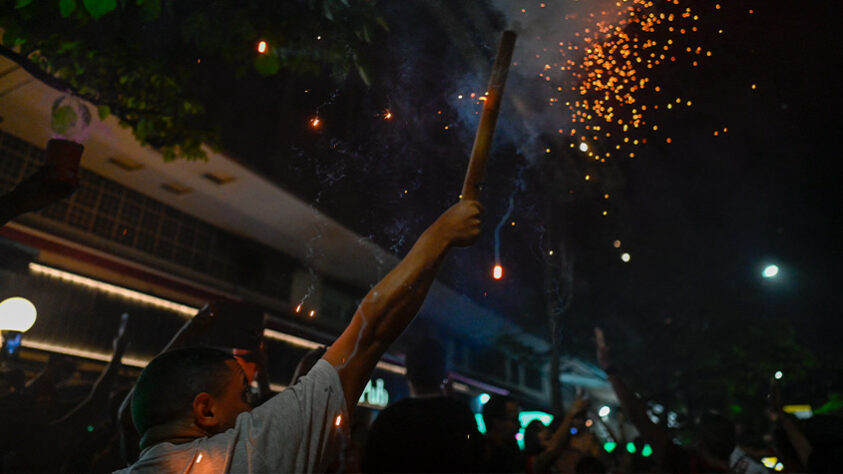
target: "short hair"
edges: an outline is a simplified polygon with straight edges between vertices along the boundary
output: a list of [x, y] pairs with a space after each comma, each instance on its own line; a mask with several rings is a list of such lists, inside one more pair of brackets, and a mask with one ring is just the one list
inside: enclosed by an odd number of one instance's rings
[[507, 396], [495, 394], [490, 396], [490, 399], [483, 405], [482, 412], [483, 419], [487, 429], [487, 431], [490, 427], [491, 421], [506, 418], [506, 410], [507, 404], [511, 402], [515, 403], [515, 400]]
[[446, 373], [446, 352], [442, 344], [432, 338], [426, 337], [409, 349], [405, 359], [408, 380], [417, 388], [428, 389], [436, 389], [441, 385]]
[[236, 359], [230, 354], [217, 349], [205, 347], [192, 347], [165, 352], [153, 359], [142, 372], [136, 384], [132, 400], [132, 418], [136, 429], [142, 435], [152, 426], [164, 424], [187, 416], [196, 395], [203, 392], [216, 396], [221, 395], [229, 381], [230, 368], [224, 362]]

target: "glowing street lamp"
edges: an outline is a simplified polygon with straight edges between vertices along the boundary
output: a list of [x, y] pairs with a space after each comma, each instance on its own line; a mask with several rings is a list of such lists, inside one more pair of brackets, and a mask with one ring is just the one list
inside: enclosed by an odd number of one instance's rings
[[0, 335], [2, 335], [2, 355], [14, 356], [20, 347], [22, 334], [30, 329], [36, 320], [37, 312], [35, 307], [30, 301], [25, 298], [19, 297], [11, 297], [0, 302]]
[[779, 267], [776, 265], [772, 264], [765, 267], [762, 273], [762, 277], [769, 279], [773, 278], [777, 276], [779, 272]]
[[29, 330], [35, 322], [37, 315], [37, 311], [33, 303], [25, 298], [19, 297], [12, 297], [0, 302], [0, 330], [5, 331], [25, 332]]

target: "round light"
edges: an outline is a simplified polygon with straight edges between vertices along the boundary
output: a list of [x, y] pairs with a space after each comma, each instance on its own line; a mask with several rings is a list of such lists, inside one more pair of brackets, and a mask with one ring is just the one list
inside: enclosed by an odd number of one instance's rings
[[774, 375], [774, 377], [776, 380], [780, 380], [783, 376], [783, 375], [782, 371], [776, 371]]
[[266, 52], [267, 50], [267, 42], [265, 41], [259, 41], [258, 45], [257, 46], [257, 51], [262, 54]]
[[772, 278], [776, 276], [779, 272], [779, 267], [775, 265], [768, 265], [763, 271], [762, 275], [766, 278]]
[[503, 274], [503, 269], [501, 265], [497, 264], [493, 267], [493, 271], [492, 275], [495, 280], [499, 280], [502, 278]]
[[21, 332], [25, 332], [31, 328], [35, 321], [37, 316], [37, 312], [33, 303], [26, 299], [21, 297], [12, 297], [0, 302], [0, 330], [5, 330]]
[[621, 260], [624, 262], [629, 262], [631, 258], [630, 254], [628, 253], [623, 253], [621, 256]]
[[485, 404], [489, 401], [490, 397], [490, 395], [486, 393], [482, 393], [479, 397], [480, 402], [481, 404]]
[[611, 411], [610, 407], [604, 405], [600, 408], [598, 412], [599, 416], [603, 417], [607, 417], [610, 413]]
[[581, 142], [579, 146], [580, 151], [585, 152], [587, 152], [589, 148], [588, 144], [584, 142]]

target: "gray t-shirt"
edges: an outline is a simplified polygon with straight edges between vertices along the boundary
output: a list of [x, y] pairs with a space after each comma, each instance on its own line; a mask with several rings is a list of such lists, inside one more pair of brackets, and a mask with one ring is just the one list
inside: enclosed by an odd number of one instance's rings
[[322, 358], [297, 384], [276, 395], [250, 412], [241, 413], [237, 418], [235, 427], [212, 437], [200, 438], [185, 444], [160, 443], [144, 449], [136, 463], [117, 473], [179, 473], [314, 472], [325, 471], [328, 463], [341, 451], [347, 422], [345, 398], [337, 370]]

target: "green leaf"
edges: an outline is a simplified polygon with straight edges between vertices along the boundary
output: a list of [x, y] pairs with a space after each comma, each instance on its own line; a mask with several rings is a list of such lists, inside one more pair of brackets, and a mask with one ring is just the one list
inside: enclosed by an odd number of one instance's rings
[[76, 111], [70, 105], [66, 105], [60, 107], [53, 111], [51, 125], [52, 129], [59, 134], [64, 134], [73, 127], [75, 126], [78, 118]]
[[117, 0], [83, 0], [84, 7], [91, 15], [94, 19], [98, 19], [117, 8]]
[[256, 57], [254, 65], [259, 74], [263, 76], [270, 76], [276, 74], [280, 68], [280, 63], [277, 57], [271, 54], [263, 54]]
[[18, 9], [23, 8], [32, 3], [33, 0], [17, 0], [15, 7], [16, 8]]
[[76, 9], [77, 5], [75, 0], [59, 0], [59, 6], [60, 12], [62, 17], [66, 18], [70, 16]]
[[110, 107], [107, 105], [98, 105], [97, 110], [98, 116], [100, 120], [105, 120], [110, 114]]

